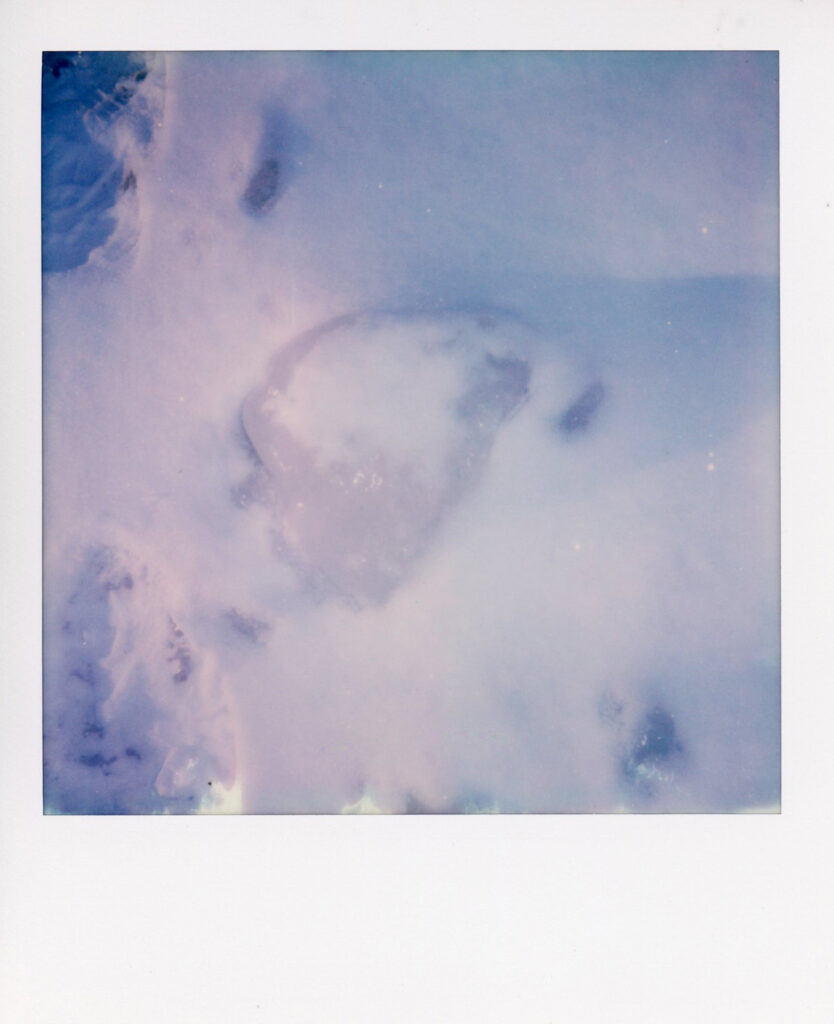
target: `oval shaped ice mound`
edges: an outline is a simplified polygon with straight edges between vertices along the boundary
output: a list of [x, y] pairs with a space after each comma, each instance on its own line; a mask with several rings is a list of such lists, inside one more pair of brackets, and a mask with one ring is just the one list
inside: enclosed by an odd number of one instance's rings
[[456, 314], [434, 315], [370, 314], [336, 320], [297, 339], [276, 355], [264, 385], [250, 393], [242, 405], [241, 423], [260, 464], [246, 488], [247, 496], [268, 504], [274, 515], [275, 552], [297, 570], [306, 587], [319, 596], [337, 596], [357, 606], [384, 603], [423, 554], [447, 514], [477, 482], [487, 462], [498, 430], [528, 397], [530, 333], [510, 318]]

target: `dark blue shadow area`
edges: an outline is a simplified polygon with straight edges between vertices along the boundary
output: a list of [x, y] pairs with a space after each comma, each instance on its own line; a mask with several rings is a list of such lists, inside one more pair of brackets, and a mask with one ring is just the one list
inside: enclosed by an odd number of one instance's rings
[[648, 711], [638, 725], [630, 751], [622, 763], [622, 773], [625, 781], [643, 796], [654, 796], [657, 786], [670, 781], [678, 772], [684, 749], [679, 739], [674, 717], [662, 707], [656, 706]]
[[59, 641], [60, 657], [51, 674], [44, 679], [44, 703], [47, 710], [44, 733], [44, 808], [46, 813], [112, 814], [161, 811], [172, 807], [171, 801], [160, 798], [154, 791], [154, 781], [162, 765], [163, 755], [153, 737], [154, 710], [137, 675], [135, 691], [124, 700], [118, 716], [107, 715], [105, 708], [114, 691], [114, 681], [106, 664], [116, 636], [112, 619], [111, 594], [134, 591], [134, 577], [120, 567], [114, 551], [104, 546], [87, 550], [80, 564], [73, 592], [63, 608]]
[[307, 136], [281, 108], [273, 107], [264, 112], [262, 133], [256, 156], [254, 166], [241, 200], [244, 211], [254, 218], [260, 218], [273, 209], [289, 184], [295, 177], [302, 163], [303, 154], [309, 147]]
[[554, 425], [563, 434], [568, 436], [586, 431], [594, 418], [605, 397], [605, 389], [601, 382], [597, 381], [590, 385], [567, 409]]
[[131, 188], [131, 178], [125, 178], [122, 163], [90, 133], [93, 126], [101, 128], [123, 111], [133, 95], [137, 84], [147, 76], [147, 70], [139, 58], [127, 53], [109, 52], [89, 53], [52, 52], [44, 54], [42, 72], [42, 265], [44, 271], [65, 271], [83, 265], [92, 251], [106, 242], [117, 223], [110, 212], [122, 188]]

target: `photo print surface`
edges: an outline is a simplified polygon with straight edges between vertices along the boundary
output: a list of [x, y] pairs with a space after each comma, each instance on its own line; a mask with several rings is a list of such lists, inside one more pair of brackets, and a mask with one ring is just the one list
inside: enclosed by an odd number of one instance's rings
[[778, 54], [767, 52], [50, 52], [43, 55], [42, 96], [44, 495], [44, 812], [57, 814], [240, 813], [486, 813], [730, 812], [779, 810], [780, 792], [779, 505]]

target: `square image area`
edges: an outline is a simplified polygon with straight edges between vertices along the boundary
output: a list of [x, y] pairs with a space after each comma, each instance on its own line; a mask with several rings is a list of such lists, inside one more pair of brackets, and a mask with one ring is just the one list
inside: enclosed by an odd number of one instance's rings
[[44, 485], [44, 812], [55, 814], [248, 813], [549, 813], [778, 811], [780, 798], [778, 54], [770, 52], [45, 52], [42, 69], [42, 210]]

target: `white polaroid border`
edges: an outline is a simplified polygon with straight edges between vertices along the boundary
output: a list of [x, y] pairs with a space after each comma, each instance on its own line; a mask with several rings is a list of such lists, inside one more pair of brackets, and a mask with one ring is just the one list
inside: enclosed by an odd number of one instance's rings
[[[36, 1024], [175, 1024], [469, 1022], [827, 1021], [831, 1019], [832, 852], [832, 586], [832, 295], [834, 172], [830, 105], [834, 90], [834, 7], [826, 0], [570, 0], [441, 3], [418, 0], [247, 2], [234, 5], [214, 0], [125, 0], [121, 3], [7, 0], [0, 9], [2, 269], [2, 647], [0, 741], [0, 1018]], [[70, 49], [779, 49], [781, 109], [783, 688], [783, 798], [781, 815], [377, 818], [46, 818], [41, 814], [39, 94], [41, 50]]]

